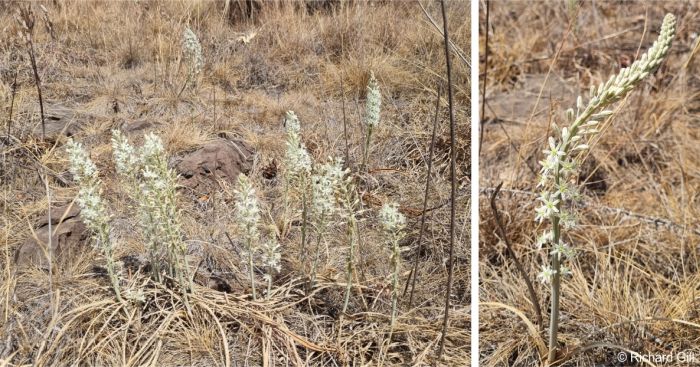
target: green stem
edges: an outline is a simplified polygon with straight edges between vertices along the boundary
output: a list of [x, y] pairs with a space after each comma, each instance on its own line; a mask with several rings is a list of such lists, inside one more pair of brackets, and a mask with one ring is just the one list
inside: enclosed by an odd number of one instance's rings
[[[551, 283], [551, 312], [549, 332], [549, 345], [548, 362], [550, 363], [554, 361], [556, 357], [557, 343], [557, 338], [559, 321], [560, 279], [561, 281], [560, 270], [561, 266], [558, 252], [553, 252], [551, 256], [551, 267], [554, 273]], [[561, 213], [561, 209], [562, 199], [561, 194], [557, 191], [555, 200], [559, 199], [556, 205], [557, 213], [551, 216], [553, 238], [552, 243], [556, 246], [560, 241], [561, 233], [560, 222], [558, 214]], [[554, 174], [555, 187], [559, 186], [561, 179], [560, 165], [557, 163]], [[566, 150], [566, 147], [561, 148]], [[577, 126], [575, 124], [571, 126]]]
[[253, 258], [253, 251], [251, 238], [247, 240], [248, 254], [248, 262], [251, 284], [252, 290], [253, 300], [256, 300], [256, 293], [254, 277]]
[[269, 298], [271, 293], [272, 285], [272, 278], [273, 268], [270, 266], [268, 270], [267, 289], [267, 297]]
[[347, 263], [346, 272], [347, 273], [346, 280], [347, 283], [345, 297], [344, 296], [343, 314], [347, 311], [352, 286], [353, 266], [353, 258], [355, 239], [355, 235], [354, 231], [355, 225], [355, 219], [352, 207], [348, 208], [351, 211], [348, 225], [349, 251], [347, 259]]
[[317, 233], [317, 238], [315, 250], [315, 256], [311, 271], [309, 286], [309, 291], [315, 284], [315, 283], [317, 268], [320, 257], [320, 246], [322, 238], [322, 231], [319, 231], [318, 235]]
[[303, 184], [302, 203], [302, 218], [301, 239], [301, 243], [300, 250], [302, 271], [305, 273], [306, 271], [306, 240], [307, 234], [306, 230], [308, 221], [307, 220], [308, 215], [307, 204], [307, 197], [306, 193], [305, 184]]
[[362, 165], [362, 169], [363, 171], [367, 167], [369, 151], [370, 143], [372, 132], [372, 125], [368, 125], [368, 129], [367, 136], [365, 143], [364, 155]]

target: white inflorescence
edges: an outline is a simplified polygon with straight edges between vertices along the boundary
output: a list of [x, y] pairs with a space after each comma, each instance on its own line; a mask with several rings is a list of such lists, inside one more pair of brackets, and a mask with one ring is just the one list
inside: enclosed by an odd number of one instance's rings
[[272, 279], [272, 272], [273, 270], [277, 272], [281, 271], [281, 247], [279, 243], [274, 239], [270, 239], [265, 242], [262, 248], [261, 260], [262, 264], [269, 271], [262, 277], [269, 283]]
[[366, 116], [365, 123], [370, 127], [375, 127], [379, 124], [380, 120], [381, 100], [381, 96], [378, 84], [373, 72], [371, 71], [369, 81], [367, 86], [366, 105]]
[[67, 146], [67, 151], [70, 163], [70, 170], [80, 187], [77, 201], [81, 209], [81, 216], [84, 222], [94, 235], [96, 240], [95, 247], [100, 250], [107, 262], [107, 270], [112, 283], [117, 299], [121, 301], [121, 296], [118, 277], [113, 254], [113, 249], [110, 237], [109, 217], [106, 206], [101, 196], [101, 183], [98, 170], [81, 144], [69, 139]]
[[342, 179], [342, 162], [336, 161], [332, 161], [321, 166], [318, 171], [312, 177], [312, 194], [313, 200], [311, 209], [315, 218], [325, 218], [335, 211], [336, 205], [335, 193], [336, 189], [339, 184], [339, 179]]
[[185, 57], [189, 63], [189, 68], [190, 78], [193, 78], [202, 71], [204, 63], [201, 45], [197, 36], [190, 28], [185, 28], [183, 33], [182, 46]]
[[400, 270], [400, 254], [399, 241], [401, 238], [401, 232], [405, 226], [406, 222], [404, 215], [399, 212], [397, 203], [387, 203], [382, 206], [379, 215], [380, 220], [390, 240], [392, 247], [391, 260], [392, 270], [392, 306], [391, 323], [392, 331], [396, 316], [398, 293], [398, 281]]
[[293, 110], [286, 113], [286, 125], [287, 135], [285, 161], [285, 168], [287, 171], [287, 180], [293, 181], [302, 179], [310, 174], [312, 165], [311, 158], [304, 144], [301, 140], [300, 129], [300, 122]]
[[74, 142], [71, 138], [67, 145], [67, 150], [70, 162], [70, 170], [75, 180], [78, 181], [88, 180], [97, 178], [97, 168], [88, 155], [80, 143]]
[[260, 211], [257, 197], [248, 177], [241, 173], [238, 177], [238, 186], [235, 192], [237, 199], [235, 205], [239, 225], [243, 231], [247, 239], [253, 240], [258, 237], [258, 224], [260, 220]]
[[68, 141], [67, 148], [70, 164], [70, 170], [74, 178], [78, 182], [80, 189], [77, 201], [81, 208], [81, 216], [86, 224], [97, 236], [98, 242], [94, 245], [103, 250], [111, 246], [108, 233], [109, 229], [108, 225], [109, 217], [107, 213], [106, 207], [101, 197], [101, 191], [97, 168], [80, 143], [74, 142], [72, 139]]
[[404, 215], [399, 212], [397, 203], [388, 203], [383, 205], [379, 213], [381, 222], [384, 228], [388, 233], [393, 234], [397, 233], [405, 227], [406, 221]]
[[140, 161], [135, 149], [132, 145], [130, 145], [125, 136], [118, 130], [113, 130], [111, 142], [112, 142], [113, 154], [117, 171], [119, 173], [130, 177], [136, 174], [140, 166]]
[[[576, 110], [570, 109], [566, 111], [566, 118], [569, 126], [558, 130], [560, 139], [548, 138], [548, 148], [544, 151], [545, 159], [541, 161], [540, 179], [538, 185], [543, 190], [539, 199], [542, 203], [536, 210], [535, 220], [541, 222], [548, 220], [556, 226], [562, 225], [566, 228], [573, 228], [576, 224], [576, 217], [561, 204], [579, 198], [579, 194], [574, 184], [579, 164], [577, 160], [580, 153], [590, 148], [588, 142], [599, 133], [598, 124], [614, 113], [605, 108], [624, 97], [643, 79], [656, 70], [668, 53], [675, 31], [676, 19], [669, 13], [664, 19], [659, 37], [648, 51], [628, 68], [624, 68], [605, 83], [600, 84], [597, 88], [591, 88], [588, 103], [584, 105], [583, 97], [579, 96], [576, 102]], [[552, 231], [548, 231], [537, 240], [538, 249], [547, 244], [551, 244], [553, 254], [560, 259], [573, 257], [574, 253], [570, 247], [562, 243], [560, 237], [557, 244]], [[544, 265], [539, 277], [544, 282], [548, 282], [558, 271]], [[559, 269], [560, 276], [570, 272], [565, 266]]]
[[[238, 220], [238, 225], [243, 234], [245, 245], [244, 255], [248, 260], [248, 265], [253, 297], [254, 300], [256, 296], [254, 274], [254, 260], [256, 253], [260, 250], [259, 243], [259, 232], [258, 227], [260, 220], [260, 210], [257, 197], [250, 181], [246, 175], [240, 174], [238, 177], [238, 184], [235, 193], [237, 200], [235, 204], [236, 212], [236, 216]], [[267, 278], [269, 285], [272, 278]]]

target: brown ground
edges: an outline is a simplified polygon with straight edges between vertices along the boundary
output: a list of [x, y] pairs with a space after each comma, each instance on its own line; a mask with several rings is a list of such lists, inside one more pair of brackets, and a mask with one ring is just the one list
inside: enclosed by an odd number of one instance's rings
[[[38, 3], [33, 4], [36, 22], [33, 35], [46, 115], [46, 140], [42, 140], [38, 100], [26, 44], [19, 39], [14, 15], [20, 3], [0, 2], [0, 114], [2, 122], [2, 205], [0, 273], [0, 366], [35, 365], [308, 365], [466, 365], [469, 359], [467, 182], [469, 101], [468, 65], [453, 53], [455, 101], [458, 126], [458, 178], [460, 183], [454, 292], [444, 360], [434, 360], [444, 306], [448, 224], [448, 133], [446, 101], [443, 92], [430, 206], [438, 208], [428, 216], [424, 252], [416, 250], [430, 132], [437, 86], [446, 83], [442, 39], [415, 2], [295, 2], [246, 8], [246, 2], [232, 1], [229, 14], [224, 14], [224, 2], [75, 2], [45, 2], [47, 22]], [[350, 165], [356, 169], [361, 155], [365, 87], [371, 69], [377, 75], [383, 96], [382, 124], [374, 134], [368, 173], [358, 176], [365, 209], [362, 215], [358, 282], [347, 316], [340, 318], [343, 292], [344, 228], [334, 228], [327, 257], [323, 254], [319, 286], [309, 298], [304, 295], [300, 270], [298, 217], [285, 216], [281, 208], [284, 110], [295, 110], [301, 120], [304, 140], [316, 160], [345, 155], [343, 116], [347, 118]], [[148, 130], [162, 136], [174, 167], [206, 144], [228, 140], [245, 141], [255, 153], [221, 150], [236, 167], [223, 167], [219, 181], [205, 180], [180, 190], [180, 206], [192, 269], [199, 264], [190, 315], [186, 313], [177, 293], [148, 279], [138, 268], [145, 251], [112, 164], [109, 140], [111, 128], [122, 128], [138, 146]], [[72, 212], [61, 220], [58, 208], [71, 203], [78, 191], [67, 171], [66, 134], [85, 144], [101, 171], [111, 209], [118, 257], [124, 259], [124, 291], [139, 300], [120, 305], [113, 300], [99, 255], [85, 244], [85, 232]], [[240, 246], [234, 221], [232, 186], [227, 180], [240, 168], [250, 173], [264, 202], [266, 222], [278, 231], [283, 249], [283, 267], [270, 298], [253, 302], [236, 252]], [[416, 256], [421, 262], [414, 306], [409, 309], [403, 297], [392, 345], [386, 346], [390, 307], [389, 249], [375, 220], [376, 209], [387, 201], [397, 201], [409, 217], [401, 287]], [[189, 25], [202, 41], [205, 66], [197, 87], [178, 94], [186, 75], [179, 41], [185, 25]], [[54, 240], [63, 247], [50, 272], [23, 255], [14, 260], [20, 249], [41, 256], [22, 246], [34, 237], [48, 239], [47, 201], [51, 201], [53, 228], [62, 228]], [[464, 56], [469, 48], [468, 2], [452, 1], [448, 5], [451, 37]], [[439, 7], [431, 2], [427, 9], [440, 25]], [[195, 161], [188, 173], [207, 173]], [[255, 35], [245, 44], [238, 37]]]
[[[480, 282], [481, 286], [480, 347], [482, 366], [524, 366], [543, 365], [547, 355], [537, 345], [547, 343], [546, 325], [539, 325], [523, 279], [518, 273], [495, 224], [488, 200], [494, 187], [503, 180], [504, 189], [497, 199], [511, 243], [534, 283], [547, 326], [549, 314], [549, 288], [533, 280], [548, 254], [533, 247], [539, 226], [533, 221], [537, 164], [545, 144], [549, 122], [560, 122], [565, 109], [575, 104], [576, 96], [630, 63], [655, 40], [665, 12], [673, 12], [678, 18], [677, 36], [666, 63], [619, 105], [612, 121], [590, 151], [579, 178], [585, 188], [579, 228], [566, 234], [580, 254], [572, 263], [573, 276], [563, 281], [560, 339], [567, 356], [565, 366], [623, 366], [616, 359], [621, 349], [646, 354], [671, 354], [692, 350], [699, 357], [700, 333], [700, 268], [698, 248], [700, 239], [700, 128], [698, 96], [700, 89], [700, 60], [696, 57], [700, 8], [696, 2], [653, 2], [649, 3], [579, 2], [537, 2], [491, 2], [486, 119], [481, 156], [481, 185]], [[484, 35], [485, 13], [482, 9], [480, 23]], [[608, 343], [608, 347], [597, 346], [582, 350], [594, 343]], [[685, 365], [676, 361], [670, 365]]]

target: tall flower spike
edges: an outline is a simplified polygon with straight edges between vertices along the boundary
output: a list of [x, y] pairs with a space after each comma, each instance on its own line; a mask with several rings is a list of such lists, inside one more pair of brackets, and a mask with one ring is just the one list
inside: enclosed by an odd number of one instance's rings
[[272, 238], [267, 240], [262, 247], [262, 263], [263, 267], [267, 270], [263, 277], [268, 283], [267, 293], [269, 298], [272, 287], [272, 281], [273, 273], [281, 271], [281, 257], [280, 244], [276, 239]]
[[183, 33], [182, 46], [185, 57], [189, 64], [189, 75], [191, 79], [197, 76], [203, 69], [204, 62], [201, 45], [197, 36], [188, 26]]
[[538, 277], [544, 282], [551, 282], [552, 289], [548, 361], [551, 363], [556, 357], [559, 314], [560, 282], [561, 276], [571, 273], [561, 262], [567, 257], [574, 256], [574, 251], [561, 243], [562, 229], [576, 226], [575, 215], [562, 206], [566, 200], [576, 200], [578, 195], [575, 187], [570, 186], [569, 182], [575, 180], [579, 153], [589, 149], [588, 141], [600, 132], [598, 124], [613, 114], [607, 107], [623, 98], [642, 80], [657, 69], [668, 53], [675, 33], [676, 19], [669, 13], [664, 19], [659, 36], [650, 49], [628, 68], [624, 68], [616, 75], [611, 76], [609, 80], [590, 90], [590, 98], [586, 104], [580, 95], [576, 101], [576, 108], [567, 110], [565, 119], [570, 125], [560, 130], [556, 129], [560, 139], [549, 138], [549, 149], [545, 151], [546, 157], [541, 163], [543, 167], [538, 185], [543, 187], [545, 191], [541, 198], [544, 204], [536, 209], [536, 220], [540, 222], [548, 219], [552, 225], [552, 237], [545, 239], [553, 244], [550, 260], [551, 266], [545, 266]]
[[336, 209], [335, 195], [335, 191], [343, 174], [337, 172], [343, 172], [342, 165], [338, 166], [338, 161], [332, 161], [321, 166], [318, 170], [312, 177], [312, 194], [313, 200], [311, 208], [314, 217], [318, 218], [330, 215]]
[[288, 170], [288, 180], [293, 181], [301, 179], [303, 175], [307, 175], [310, 173], [312, 164], [310, 156], [304, 144], [301, 140], [300, 129], [300, 122], [293, 110], [286, 113], [286, 123], [287, 135], [285, 161], [285, 169]]
[[116, 168], [118, 173], [125, 175], [129, 177], [137, 173], [140, 165], [140, 160], [134, 147], [130, 145], [127, 139], [120, 131], [116, 129], [112, 131], [112, 136], [111, 140]]
[[381, 97], [378, 84], [373, 72], [370, 72], [370, 78], [367, 86], [366, 107], [365, 123], [367, 127], [366, 137], [364, 147], [364, 151], [362, 165], [362, 171], [367, 167], [372, 133], [374, 128], [378, 126], [380, 121]]
[[404, 216], [399, 212], [397, 203], [385, 203], [379, 213], [380, 220], [388, 237], [389, 237], [392, 247], [391, 261], [392, 267], [392, 308], [390, 328], [390, 336], [392, 332], [396, 317], [398, 294], [398, 281], [400, 270], [400, 254], [399, 241], [401, 236], [401, 232], [405, 226], [406, 221]]
[[373, 72], [370, 72], [370, 76], [369, 81], [367, 86], [366, 107], [366, 116], [365, 123], [371, 127], [375, 127], [379, 124], [380, 120], [381, 100], [381, 96], [378, 84]]
[[243, 234], [248, 262], [249, 272], [253, 298], [256, 299], [256, 292], [254, 274], [254, 257], [259, 248], [259, 235], [258, 226], [260, 219], [260, 211], [257, 197], [250, 181], [246, 175], [240, 174], [238, 177], [238, 186], [235, 192], [237, 199], [235, 206], [239, 227]]

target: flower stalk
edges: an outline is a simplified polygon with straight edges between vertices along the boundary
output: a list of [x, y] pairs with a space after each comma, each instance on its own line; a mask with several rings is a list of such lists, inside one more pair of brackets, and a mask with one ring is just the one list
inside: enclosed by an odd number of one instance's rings
[[622, 69], [617, 75], [613, 75], [607, 82], [591, 88], [588, 103], [584, 104], [583, 98], [578, 96], [575, 109], [566, 110], [566, 119], [569, 125], [561, 129], [555, 128], [559, 139], [550, 136], [548, 149], [544, 151], [545, 158], [541, 163], [539, 186], [543, 189], [540, 199], [542, 205], [536, 209], [535, 220], [539, 222], [549, 221], [552, 229], [544, 233], [537, 241], [538, 248], [548, 243], [551, 248], [550, 266], [544, 266], [538, 277], [542, 282], [551, 284], [551, 313], [549, 331], [549, 349], [548, 360], [551, 364], [556, 358], [562, 276], [570, 273], [570, 269], [563, 264], [563, 260], [575, 256], [574, 251], [562, 241], [562, 229], [568, 229], [576, 226], [575, 215], [568, 210], [567, 202], [577, 200], [579, 196], [574, 184], [580, 156], [582, 152], [589, 149], [589, 142], [599, 134], [598, 124], [613, 114], [607, 107], [623, 98], [646, 77], [657, 69], [668, 53], [675, 31], [675, 16], [667, 14], [664, 19], [659, 37], [648, 51], [628, 68]]
[[402, 231], [404, 229], [406, 222], [405, 216], [398, 211], [398, 206], [395, 202], [390, 204], [386, 203], [382, 208], [379, 214], [382, 225], [391, 245], [392, 251], [390, 260], [392, 267], [392, 306], [390, 328], [390, 334], [389, 341], [391, 337], [395, 323], [397, 311], [397, 306], [399, 287], [400, 260], [401, 252], [399, 242], [403, 236]]
[[246, 250], [246, 255], [248, 262], [249, 273], [253, 299], [257, 300], [254, 272], [254, 258], [255, 254], [258, 250], [259, 234], [258, 228], [260, 220], [260, 211], [257, 197], [255, 191], [248, 177], [241, 173], [238, 177], [238, 186], [235, 192], [237, 200], [235, 205], [239, 228], [243, 233], [244, 242]]
[[370, 72], [370, 78], [367, 87], [365, 124], [367, 127], [367, 132], [364, 149], [364, 154], [362, 164], [363, 171], [367, 167], [372, 133], [374, 128], [378, 126], [380, 121], [381, 103], [381, 95], [378, 84], [373, 72]]

